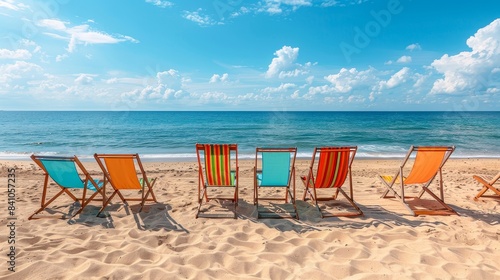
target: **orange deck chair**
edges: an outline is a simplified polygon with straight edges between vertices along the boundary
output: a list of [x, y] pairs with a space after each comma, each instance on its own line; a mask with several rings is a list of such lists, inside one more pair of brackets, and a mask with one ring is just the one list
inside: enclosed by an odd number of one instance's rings
[[[446, 215], [459, 214], [444, 202], [444, 194], [442, 174], [442, 168], [455, 149], [454, 146], [447, 147], [425, 146], [415, 147], [417, 146], [411, 146], [399, 169], [394, 176], [383, 175], [379, 175], [380, 180], [388, 189], [383, 193], [382, 198], [397, 198], [409, 211], [413, 216], [429, 214]], [[413, 210], [407, 202], [405, 198], [421, 198], [424, 193], [427, 193], [435, 199], [444, 208], [433, 210], [428, 209], [424, 210]], [[416, 197], [405, 196], [405, 185], [421, 185], [422, 189]], [[408, 161], [413, 152], [417, 152], [412, 169], [407, 177], [404, 176], [403, 169]], [[439, 197], [429, 189], [431, 183], [439, 173], [439, 185], [440, 195]], [[398, 184], [400, 187], [399, 194], [395, 188]], [[391, 196], [387, 195], [392, 192]]]
[[[476, 200], [480, 198], [481, 197], [489, 197], [500, 198], [500, 189], [497, 188], [493, 186], [500, 178], [500, 171], [491, 181], [487, 181], [481, 177], [476, 175], [472, 177], [484, 185], [484, 186], [480, 192], [476, 195], [474, 199]], [[487, 191], [489, 190], [493, 191], [496, 195], [485, 195], [486, 191]]]
[[[227, 216], [214, 214], [204, 213], [200, 211], [204, 200], [207, 202], [212, 199], [229, 200], [234, 203], [234, 218], [236, 218], [236, 208], [238, 204], [238, 174], [239, 170], [238, 163], [238, 153], [237, 144], [198, 144], [197, 142], [196, 147], [197, 157], [199, 168], [198, 198], [199, 206], [196, 214], [196, 218], [200, 217], [223, 218], [227, 218]], [[209, 188], [234, 188], [234, 197], [220, 196], [209, 197]], [[235, 164], [235, 169], [231, 170], [231, 154], [234, 154]]]
[[[31, 158], [44, 172], [44, 176], [45, 176], [40, 208], [27, 219], [31, 219], [38, 218], [34, 216], [42, 211], [59, 196], [65, 193], [75, 202], [81, 201], [81, 207], [72, 217], [78, 215], [99, 193], [102, 197], [103, 204], [104, 202], [104, 191], [102, 190], [103, 182], [98, 180], [94, 180], [76, 156], [68, 157], [42, 156], [32, 155]], [[48, 201], [46, 201], [47, 189], [49, 185], [49, 177], [62, 189]], [[70, 190], [83, 189], [82, 199], [78, 199]], [[95, 192], [86, 200], [86, 195], [88, 190]], [[80, 177], [77, 167], [83, 174], [83, 179]]]
[[[114, 191], [106, 201], [97, 215], [101, 213], [117, 193], [123, 203], [128, 205], [128, 201], [141, 201], [139, 212], [141, 211], [146, 201], [150, 201], [157, 202], [155, 195], [153, 191], [153, 187], [156, 181], [156, 178], [148, 178], [142, 164], [138, 154], [94, 154], [94, 157], [104, 173], [104, 189], [108, 184], [111, 185]], [[121, 192], [128, 190], [141, 191], [141, 198], [125, 198]], [[135, 169], [137, 164], [139, 170]], [[152, 198], [148, 198], [150, 194]]]
[[[350, 147], [320, 147], [314, 149], [311, 162], [307, 176], [302, 176], [301, 179], [304, 184], [305, 188], [303, 199], [306, 200], [307, 194], [314, 201], [318, 210], [321, 214], [322, 218], [327, 217], [350, 216], [358, 216], [364, 214], [361, 210], [355, 203], [353, 199], [353, 190], [351, 170], [352, 163], [357, 150], [356, 146]], [[345, 212], [334, 214], [323, 213], [318, 205], [318, 201], [326, 201], [337, 200], [339, 191], [355, 209], [355, 212]], [[334, 188], [335, 192], [333, 196], [325, 197], [318, 197], [316, 189], [322, 188]], [[342, 188], [347, 177], [349, 181], [350, 196]], [[319, 154], [318, 162], [315, 166], [316, 159]], [[314, 175], [314, 170], [316, 166], [316, 175]]]
[[[258, 218], [294, 218], [299, 219], [296, 205], [295, 186], [295, 163], [297, 148], [256, 148], [256, 153], [254, 171], [254, 205], [256, 205], [258, 214]], [[286, 217], [280, 213], [259, 209], [259, 199], [262, 200], [272, 200], [270, 201], [283, 200], [287, 203], [291, 202], [293, 207], [293, 211], [287, 211]], [[285, 188], [285, 198], [276, 196], [268, 197], [259, 197], [259, 189], [266, 189], [269, 188]], [[261, 160], [259, 161], [259, 155], [261, 156]]]

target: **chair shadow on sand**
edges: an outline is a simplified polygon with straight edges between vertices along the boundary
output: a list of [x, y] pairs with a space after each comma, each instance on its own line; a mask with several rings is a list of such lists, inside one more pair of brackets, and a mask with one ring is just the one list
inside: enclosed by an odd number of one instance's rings
[[169, 213], [173, 208], [169, 205], [164, 204], [157, 202], [159, 203], [148, 204], [144, 205], [142, 211], [138, 212], [140, 208], [140, 204], [129, 205], [120, 203], [110, 204], [106, 207], [106, 211], [104, 211], [96, 218], [96, 214], [100, 211], [100, 207], [92, 205], [88, 205], [83, 213], [77, 218], [76, 217], [68, 221], [69, 224], [80, 223], [87, 226], [101, 226], [107, 228], [115, 228], [112, 213], [118, 211], [122, 206], [126, 216], [133, 216], [138, 229], [142, 230], [157, 231], [164, 229], [171, 231], [177, 231], [189, 233], [184, 227], [173, 219]]
[[172, 209], [170, 205], [159, 202], [157, 203], [144, 205], [141, 212], [137, 212], [141, 205], [135, 205], [129, 206], [132, 213], [136, 222], [138, 229], [142, 230], [153, 231], [158, 231], [164, 229], [171, 231], [175, 231], [189, 233], [189, 231], [176, 221], [169, 213]]
[[489, 224], [490, 225], [499, 225], [500, 221], [498, 217], [498, 214], [488, 213], [476, 210], [468, 209], [460, 207], [454, 205], [453, 208], [458, 212], [460, 216], [465, 217], [469, 217], [477, 221], [481, 221]]
[[[257, 212], [255, 206], [244, 201], [240, 201], [237, 213], [239, 219], [246, 219], [256, 223], [261, 223], [269, 227], [277, 230], [281, 232], [293, 231], [299, 233], [303, 233], [317, 231], [321, 231], [327, 228], [343, 228], [360, 229], [375, 226], [384, 225], [391, 228], [399, 226], [407, 226], [414, 227], [434, 225], [434, 226], [445, 225], [447, 223], [440, 221], [429, 221], [424, 219], [418, 220], [413, 220], [405, 218], [405, 213], [394, 212], [377, 205], [366, 205], [358, 204], [365, 216], [351, 217], [335, 217], [321, 218], [321, 214], [316, 211], [316, 207], [310, 203], [301, 200], [297, 200], [297, 207], [300, 214], [301, 212], [301, 220], [289, 219], [257, 219]], [[461, 212], [460, 208], [452, 206]]]

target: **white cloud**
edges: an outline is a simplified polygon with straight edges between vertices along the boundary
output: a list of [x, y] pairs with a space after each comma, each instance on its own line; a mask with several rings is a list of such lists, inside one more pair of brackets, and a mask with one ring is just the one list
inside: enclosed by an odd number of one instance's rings
[[411, 56], [400, 56], [402, 57], [398, 58], [397, 62], [400, 63], [410, 63], [412, 60]]
[[202, 9], [200, 8], [196, 11], [191, 12], [185, 11], [183, 17], [186, 19], [194, 22], [201, 26], [206, 26], [210, 25], [221, 24], [222, 23], [217, 22], [207, 15], [201, 15]]
[[87, 85], [92, 84], [95, 75], [87, 74], [79, 74], [77, 78], [75, 79], [75, 83], [79, 85]]
[[15, 79], [19, 79], [23, 78], [27, 79], [32, 77], [42, 72], [43, 68], [36, 64], [23, 61], [17, 61], [12, 64], [8, 64], [0, 65], [0, 82], [8, 82]]
[[339, 2], [334, 0], [325, 0], [327, 1], [322, 2], [321, 6], [323, 7], [327, 7], [338, 6], [339, 4]]
[[413, 43], [415, 44], [408, 45], [406, 48], [406, 50], [413, 51], [417, 50], [421, 50], [422, 49], [420, 45], [417, 43]]
[[286, 10], [290, 9], [294, 11], [301, 7], [306, 6], [311, 6], [312, 4], [311, 0], [263, 0], [265, 1], [258, 3], [261, 5], [260, 6], [257, 11], [260, 12], [266, 12], [272, 15], [277, 14], [283, 13], [283, 9], [287, 9]]
[[266, 73], [266, 77], [269, 78], [277, 76], [281, 72], [290, 68], [298, 57], [299, 49], [298, 47], [293, 48], [289, 46], [283, 46], [281, 49], [277, 50], [274, 54], [276, 57], [272, 59], [272, 61], [268, 68]]
[[57, 55], [56, 58], [56, 62], [60, 62], [65, 59], [69, 57], [68, 56], [67, 54], [62, 54], [64, 55]]
[[29, 7], [28, 5], [21, 3], [16, 3], [16, 1], [10, 0], [2, 0], [4, 1], [0, 1], [0, 8], [6, 8], [10, 10], [17, 11], [18, 11], [30, 8]]
[[288, 91], [288, 90], [296, 87], [296, 85], [292, 83], [282, 83], [280, 86], [276, 87], [267, 87], [263, 89], [262, 90], [263, 93], [279, 93]]
[[45, 32], [45, 34], [54, 38], [68, 41], [68, 52], [73, 52], [78, 44], [114, 44], [126, 41], [137, 43], [138, 41], [129, 36], [118, 35], [114, 36], [109, 35], [100, 31], [96, 31], [90, 30], [90, 26], [86, 24], [68, 27], [69, 23], [56, 19], [43, 19], [37, 22], [38, 26], [54, 31], [60, 32], [60, 34], [48, 32]]
[[174, 5], [173, 3], [169, 1], [155, 0], [146, 0], [146, 3], [150, 3], [161, 8], [164, 8], [169, 7]]
[[391, 89], [401, 84], [406, 82], [409, 77], [410, 71], [409, 67], [404, 67], [399, 71], [391, 76], [387, 81], [380, 81], [379, 84], [379, 90], [390, 89]]
[[228, 75], [229, 74], [225, 73], [221, 75], [217, 74], [215, 74], [210, 78], [209, 83], [212, 83], [223, 82], [223, 83], [228, 81]]
[[213, 100], [219, 102], [223, 102], [229, 99], [228, 95], [225, 94], [225, 93], [217, 91], [213, 92], [205, 92], [200, 95], [199, 94], [199, 99], [206, 102], [207, 101]]
[[488, 93], [492, 93], [490, 94], [496, 93], [500, 93], [500, 88], [489, 88], [485, 91]]
[[491, 76], [500, 63], [500, 19], [496, 19], [488, 25], [480, 29], [466, 41], [467, 45], [473, 50], [465, 51], [455, 55], [444, 54], [440, 59], [435, 60], [431, 65], [437, 72], [442, 74], [444, 77], [435, 81], [430, 93], [461, 93], [473, 91], [484, 91], [494, 85], [498, 85], [499, 81], [491, 78]]
[[12, 59], [23, 60], [27, 60], [31, 58], [31, 54], [28, 50], [22, 49], [12, 50], [4, 49], [0, 49], [0, 59]]
[[323, 77], [332, 85], [326, 85], [314, 87], [310, 87], [308, 94], [313, 95], [319, 93], [323, 94], [330, 93], [347, 93], [351, 91], [356, 88], [365, 88], [370, 86], [373, 82], [375, 78], [374, 74], [374, 70], [371, 68], [367, 70], [363, 71], [359, 71], [355, 68], [348, 69], [342, 68], [339, 73], [330, 75]]

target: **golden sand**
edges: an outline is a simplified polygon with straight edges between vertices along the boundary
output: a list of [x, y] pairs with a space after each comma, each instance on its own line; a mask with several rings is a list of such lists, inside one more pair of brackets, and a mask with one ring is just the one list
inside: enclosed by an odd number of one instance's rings
[[[460, 216], [412, 216], [397, 200], [380, 198], [384, 188], [377, 178], [376, 174], [393, 174], [399, 166], [400, 160], [354, 160], [353, 167], [354, 199], [364, 212], [364, 216], [351, 218], [321, 218], [315, 207], [309, 202], [302, 201], [303, 187], [297, 176], [297, 205], [301, 220], [287, 219], [258, 219], [253, 200], [253, 161], [240, 161], [240, 203], [237, 211], [238, 219], [195, 219], [198, 172], [196, 162], [144, 163], [149, 176], [159, 178], [154, 189], [159, 203], [149, 203], [139, 214], [137, 205], [124, 206], [117, 196], [106, 210], [107, 217], [98, 219], [99, 202], [93, 202], [79, 215], [72, 219], [27, 219], [40, 205], [43, 174], [32, 162], [0, 161], [0, 181], [2, 186], [7, 185], [8, 169], [16, 168], [15, 272], [8, 271], [9, 229], [3, 225], [0, 234], [0, 247], [2, 251], [0, 277], [14, 279], [125, 279], [345, 279], [451, 279], [455, 278], [478, 279], [500, 279], [500, 199], [485, 198], [478, 201], [471, 199], [482, 188], [471, 176], [476, 174], [491, 178], [500, 170], [500, 159], [450, 159], [443, 169], [445, 200]], [[74, 207], [69, 197], [63, 195], [41, 214], [56, 217], [70, 213]], [[101, 174], [95, 162], [84, 162], [95, 179], [100, 178]], [[300, 160], [296, 163], [297, 175], [304, 175], [308, 167], [308, 161]], [[8, 196], [5, 186], [0, 201], [6, 214]], [[208, 206], [210, 210], [226, 207], [213, 200]], [[2, 214], [2, 225], [8, 224], [7, 215]], [[51, 186], [49, 196], [57, 192], [57, 187]], [[430, 198], [424, 196], [421, 202], [430, 204]], [[333, 206], [327, 206], [323, 211], [330, 211]]]

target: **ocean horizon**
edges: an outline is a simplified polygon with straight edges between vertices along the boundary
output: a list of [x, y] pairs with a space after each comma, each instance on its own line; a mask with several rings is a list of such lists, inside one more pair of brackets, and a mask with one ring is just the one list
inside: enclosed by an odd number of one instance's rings
[[139, 153], [144, 160], [155, 161], [190, 161], [196, 158], [195, 143], [237, 143], [240, 159], [254, 159], [256, 147], [298, 147], [298, 158], [309, 158], [315, 146], [358, 146], [357, 158], [402, 158], [411, 146], [430, 145], [434, 146], [449, 145], [457, 146], [452, 158], [500, 158], [500, 111], [460, 111], [454, 112], [424, 111], [211, 111], [7, 111], [0, 111], [0, 160], [28, 160], [31, 154], [48, 155], [76, 155], [85, 160], [92, 160], [94, 153]]

